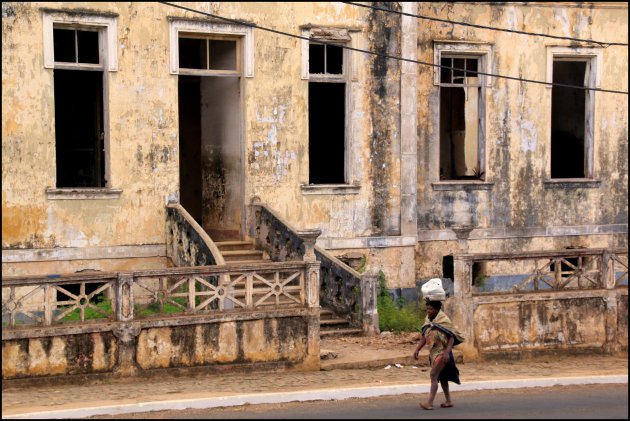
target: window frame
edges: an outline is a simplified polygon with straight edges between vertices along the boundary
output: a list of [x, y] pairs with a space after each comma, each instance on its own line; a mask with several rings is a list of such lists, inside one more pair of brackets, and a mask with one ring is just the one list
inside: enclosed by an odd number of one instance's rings
[[[243, 37], [238, 35], [229, 35], [221, 34], [178, 31], [178, 70], [180, 75], [216, 76], [231, 76], [240, 77], [243, 73], [243, 53], [242, 51]], [[234, 41], [236, 45], [235, 46], [236, 65], [234, 70], [202, 69], [187, 68], [179, 66], [179, 38], [196, 39], [206, 40], [206, 48], [209, 48], [209, 40], [230, 41]], [[207, 53], [207, 59], [209, 59], [209, 54]]]
[[[184, 75], [233, 76], [248, 78], [254, 77], [254, 32], [252, 27], [241, 25], [182, 19], [180, 18], [168, 17], [169, 23], [170, 67], [170, 74], [176, 75], [180, 74]], [[237, 39], [237, 71], [202, 70], [179, 68], [179, 43], [180, 33], [186, 34], [185, 38], [192, 37], [211, 39]]]
[[[486, 135], [487, 103], [487, 90], [493, 86], [493, 76], [478, 74], [479, 83], [474, 85], [445, 83], [441, 83], [441, 66], [442, 58], [472, 58], [477, 59], [477, 72], [492, 74], [494, 45], [486, 42], [434, 40], [434, 65], [433, 82], [438, 90], [438, 100], [441, 101], [441, 87], [479, 87], [479, 92], [477, 143], [477, 158], [479, 171], [485, 175], [477, 179], [440, 179], [440, 146], [437, 147], [437, 167], [431, 172], [436, 179], [433, 187], [437, 190], [443, 190], [437, 185], [442, 183], [456, 186], [474, 184], [483, 184], [486, 188], [489, 184], [488, 179], [486, 155], [487, 143]], [[437, 129], [437, 144], [441, 145], [440, 131]], [[438, 116], [437, 125], [441, 124], [440, 116]]]
[[[109, 118], [108, 100], [109, 96], [108, 73], [118, 71], [117, 46], [117, 14], [90, 14], [44, 9], [42, 17], [43, 31], [44, 68], [49, 69], [93, 71], [102, 71], [102, 96], [104, 167], [103, 172], [104, 182], [102, 187], [56, 187], [57, 183], [56, 168], [57, 162], [55, 158], [55, 187], [46, 187], [46, 195], [48, 199], [106, 199], [119, 198], [122, 190], [112, 188], [111, 177], [111, 164]], [[99, 64], [60, 62], [54, 61], [54, 32], [55, 28], [64, 29], [85, 30], [98, 32], [99, 53]], [[55, 146], [56, 144], [56, 130], [55, 132]]]
[[352, 83], [358, 81], [358, 61], [353, 51], [343, 48], [342, 62], [342, 74], [317, 73], [312, 75], [309, 70], [309, 60], [310, 44], [331, 44], [341, 46], [349, 46], [357, 49], [357, 36], [350, 36], [352, 29], [340, 28], [316, 27], [302, 27], [301, 59], [301, 79], [307, 82], [324, 83], [345, 83], [345, 93], [344, 152], [344, 182], [331, 184], [309, 184], [310, 170], [307, 174], [307, 181], [301, 184], [302, 194], [357, 194], [360, 187], [359, 183], [355, 180], [355, 173], [352, 162], [354, 139], [352, 115], [353, 93]]
[[546, 182], [579, 181], [590, 181], [595, 179], [595, 171], [594, 167], [595, 157], [595, 108], [596, 91], [585, 90], [584, 155], [584, 177], [574, 178], [551, 178], [551, 141], [552, 121], [551, 117], [552, 105], [552, 97], [551, 93], [553, 80], [553, 66], [555, 61], [586, 62], [586, 72], [588, 76], [588, 87], [601, 88], [601, 81], [603, 57], [603, 47], [570, 47], [562, 45], [547, 45], [546, 81], [550, 83], [544, 87], [549, 91], [548, 114], [549, 124], [547, 128], [549, 147], [549, 154], [545, 162]]

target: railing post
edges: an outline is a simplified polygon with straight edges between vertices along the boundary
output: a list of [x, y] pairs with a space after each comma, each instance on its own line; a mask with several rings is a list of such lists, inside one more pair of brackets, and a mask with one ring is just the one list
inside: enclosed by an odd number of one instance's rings
[[53, 317], [54, 306], [55, 296], [56, 289], [50, 284], [46, 284], [44, 287], [44, 295], [45, 293], [44, 302], [44, 325], [48, 326], [52, 325]]
[[601, 270], [601, 284], [604, 288], [609, 289], [615, 289], [615, 280], [614, 265], [612, 261], [612, 255], [609, 250], [605, 250], [602, 255]]
[[310, 308], [319, 308], [319, 290], [320, 268], [320, 262], [316, 260], [316, 256], [314, 252], [315, 243], [317, 238], [321, 233], [321, 230], [317, 229], [297, 231], [297, 233], [302, 240], [305, 248], [303, 260], [308, 263], [307, 266], [306, 286], [307, 306]]
[[463, 353], [465, 358], [470, 358], [475, 359], [478, 355], [478, 351], [475, 346], [474, 329], [474, 306], [471, 288], [472, 280], [472, 261], [464, 257], [455, 255], [454, 258], [454, 296], [446, 301], [447, 312], [455, 325], [464, 335], [465, 341], [459, 348]]
[[378, 275], [367, 275], [363, 274], [361, 280], [362, 331], [366, 335], [375, 335], [380, 333], [378, 312], [377, 307], [377, 293]]
[[606, 296], [605, 300], [606, 304], [606, 340], [605, 349], [607, 353], [615, 353], [619, 350], [618, 339], [618, 328], [617, 330], [618, 318], [617, 292], [615, 289], [615, 280], [614, 265], [612, 257], [613, 253], [606, 249], [602, 254], [601, 271], [601, 281], [602, 287], [606, 288]]
[[298, 236], [303, 240], [304, 249], [304, 255], [303, 260], [309, 262], [316, 261], [316, 256], [314, 252], [314, 249], [317, 237], [321, 234], [321, 230], [317, 229], [310, 229], [308, 230], [301, 230], [297, 232]]
[[116, 301], [116, 320], [122, 322], [127, 322], [133, 320], [134, 316], [133, 295], [133, 275], [130, 273], [120, 272], [116, 282], [116, 293], [115, 297]]

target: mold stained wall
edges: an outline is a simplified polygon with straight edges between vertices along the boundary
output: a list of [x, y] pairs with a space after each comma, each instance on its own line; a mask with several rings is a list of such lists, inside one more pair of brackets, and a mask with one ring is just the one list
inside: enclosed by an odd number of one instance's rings
[[[68, 247], [92, 247], [158, 244], [165, 242], [165, 203], [178, 197], [178, 155], [177, 78], [168, 72], [168, 27], [166, 6], [155, 3], [102, 3], [33, 2], [29, 3], [2, 3], [2, 89], [3, 93], [2, 128], [2, 249]], [[76, 10], [117, 15], [118, 36], [117, 41], [118, 71], [106, 71], [106, 94], [104, 100], [108, 121], [109, 187], [122, 190], [121, 198], [101, 200], [50, 200], [46, 198], [45, 189], [56, 187], [54, 85], [53, 70], [44, 68], [42, 13], [41, 8], [69, 11]]]
[[[201, 18], [197, 15], [157, 3], [98, 3], [34, 2], [3, 4], [3, 248], [82, 247], [164, 243], [164, 203], [179, 196], [177, 76], [169, 74], [168, 17]], [[350, 182], [361, 184], [358, 194], [302, 195], [300, 184], [308, 182], [308, 81], [301, 79], [301, 40], [255, 29], [254, 40], [255, 77], [243, 80], [243, 133], [245, 169], [244, 201], [257, 195], [298, 228], [321, 228], [323, 237], [348, 237], [376, 235], [400, 235], [399, 95], [399, 63], [352, 52], [358, 76], [350, 82], [348, 112]], [[55, 143], [53, 70], [43, 68], [42, 8], [117, 14], [118, 71], [106, 72], [110, 177], [108, 186], [124, 190], [119, 200], [46, 200], [45, 188], [55, 186]], [[301, 25], [330, 26], [351, 29], [357, 47], [392, 54], [400, 53], [399, 18], [349, 5], [333, 3], [268, 3], [192, 2], [186, 6], [299, 35]]]
[[[351, 51], [351, 65], [356, 67], [356, 79], [348, 78], [347, 128], [350, 175], [348, 182], [362, 185], [358, 194], [327, 194], [307, 195], [302, 193], [300, 186], [309, 182], [308, 137], [308, 81], [301, 78], [301, 40], [261, 31], [255, 31], [255, 77], [246, 81], [245, 96], [246, 169], [248, 180], [245, 189], [245, 198], [258, 196], [298, 229], [317, 228], [322, 230], [321, 238], [349, 238], [373, 235], [399, 235], [400, 171], [398, 159], [399, 137], [398, 129], [399, 119], [398, 105], [400, 77], [398, 64], [389, 60], [376, 63], [373, 57]], [[266, 4], [219, 4], [220, 15], [236, 16], [282, 31], [298, 34], [300, 26], [309, 25], [351, 29], [350, 36], [356, 39], [356, 48], [369, 49], [395, 54], [400, 50], [399, 18], [393, 19], [386, 14], [372, 15], [367, 9], [333, 2], [281, 2]]]
[[[577, 184], [564, 188], [548, 188], [542, 183], [549, 178], [551, 89], [541, 85], [497, 78], [488, 89], [485, 114], [486, 132], [486, 181], [493, 184], [490, 190], [457, 189], [448, 191], [436, 191], [431, 184], [438, 181], [439, 143], [439, 88], [433, 84], [433, 68], [419, 65], [418, 94], [418, 167], [418, 180], [418, 244], [417, 274], [419, 278], [440, 276], [442, 256], [456, 252], [504, 252], [559, 249], [571, 246], [596, 247], [627, 246], [628, 188], [628, 95], [595, 93], [594, 134], [594, 178], [601, 181], [598, 187], [584, 187]], [[628, 43], [628, 5], [605, 3], [575, 3], [558, 6], [543, 3], [509, 4], [419, 3], [418, 14], [489, 26], [579, 38]], [[493, 46], [493, 65], [489, 73], [545, 81], [548, 45], [569, 46], [569, 41], [499, 32], [418, 19], [418, 61], [433, 62], [433, 40], [447, 40], [487, 42]], [[603, 48], [601, 88], [628, 91], [628, 51], [626, 47]], [[466, 227], [489, 234], [475, 240], [457, 239], [450, 228]], [[550, 234], [555, 227], [569, 227]]]

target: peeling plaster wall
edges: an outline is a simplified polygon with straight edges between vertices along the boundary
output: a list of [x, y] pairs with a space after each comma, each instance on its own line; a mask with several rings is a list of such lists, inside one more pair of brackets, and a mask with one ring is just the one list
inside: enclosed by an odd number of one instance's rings
[[488, 304], [478, 305], [474, 312], [476, 345], [481, 353], [488, 353], [558, 349], [577, 348], [603, 349], [606, 343], [606, 300], [599, 297], [585, 298], [559, 299], [547, 301], [525, 301], [514, 303]]
[[[372, 174], [377, 173], [392, 186], [399, 186], [400, 170], [396, 158], [399, 136], [396, 124], [390, 125], [400, 115], [395, 100], [398, 96], [399, 74], [398, 65], [390, 60], [375, 65], [371, 56], [352, 52], [352, 65], [358, 69], [356, 80], [349, 77], [350, 91], [347, 108], [349, 147], [350, 182], [362, 185], [358, 194], [329, 194], [307, 195], [302, 193], [300, 185], [308, 183], [308, 81], [300, 79], [301, 41], [258, 31], [255, 40], [255, 54], [256, 72], [254, 79], [246, 80], [244, 95], [247, 146], [245, 198], [257, 196], [299, 229], [318, 228], [322, 230], [322, 237], [347, 238], [399, 231], [400, 203], [398, 188], [384, 189], [385, 183], [382, 179], [377, 187], [372, 180]], [[240, 18], [249, 18], [261, 25], [269, 24], [272, 16], [282, 16], [282, 20], [272, 21], [275, 29], [297, 34], [296, 28], [303, 25], [324, 26], [352, 29], [351, 35], [357, 42], [356, 47], [364, 49], [376, 48], [385, 53], [399, 52], [399, 19], [390, 19], [382, 28], [370, 23], [374, 18], [364, 9], [341, 3], [273, 3], [273, 13], [265, 15], [267, 4], [252, 6], [239, 4]], [[375, 122], [371, 108], [384, 98], [386, 102], [380, 105], [381, 121]], [[224, 16], [233, 13], [234, 5], [225, 4], [220, 6]], [[376, 30], [369, 36], [372, 26]]]
[[[420, 65], [418, 83], [418, 225], [419, 242], [416, 264], [418, 279], [441, 275], [441, 260], [443, 255], [460, 252], [488, 252], [560, 249], [571, 246], [592, 247], [626, 247], [628, 214], [628, 96], [599, 92], [595, 94], [594, 143], [594, 178], [602, 182], [597, 186], [571, 185], [551, 188], [543, 183], [549, 178], [551, 89], [542, 85], [495, 78], [486, 93], [485, 124], [486, 181], [492, 183], [489, 189], [458, 188], [446, 190], [436, 188], [431, 184], [439, 181], [439, 88], [433, 84], [434, 68]], [[580, 7], [509, 3], [419, 3], [418, 14], [489, 26], [587, 39], [627, 42], [628, 24], [627, 4], [579, 3]], [[433, 40], [454, 40], [466, 42], [487, 42], [493, 45], [493, 66], [485, 71], [497, 74], [546, 81], [547, 45], [570, 45], [568, 41], [506, 33], [418, 19], [418, 61], [434, 62]], [[613, 46], [603, 49], [601, 88], [628, 91], [628, 48]], [[459, 239], [453, 229], [461, 228], [470, 231]]]
[[[250, 370], [257, 367], [274, 368], [286, 368], [300, 371], [319, 370], [319, 353], [313, 354], [308, 348], [309, 330], [318, 325], [317, 317], [292, 317], [266, 318], [255, 320], [226, 320], [210, 323], [198, 322], [177, 326], [157, 326], [138, 329], [140, 334], [127, 345], [111, 332], [81, 333], [36, 338], [8, 339], [2, 341], [2, 379], [8, 379], [45, 377], [57, 375], [115, 373], [124, 366], [132, 366], [142, 371], [159, 368], [208, 367], [218, 367], [225, 370], [240, 365]], [[123, 348], [128, 346], [134, 351], [124, 355]], [[130, 357], [132, 361], [122, 361]]]
[[[2, 129], [3, 167], [2, 171], [3, 249], [72, 247], [83, 248], [128, 245], [164, 244], [164, 206], [168, 200], [179, 200], [179, 177], [178, 76], [169, 74], [170, 51], [168, 17], [205, 19], [201, 16], [158, 3], [18, 2], [3, 4], [3, 92]], [[236, 131], [242, 131], [243, 207], [255, 195], [299, 229], [321, 228], [323, 238], [343, 239], [380, 235], [400, 235], [401, 202], [400, 129], [400, 63], [353, 51], [349, 68], [347, 116], [349, 183], [361, 186], [350, 193], [305, 194], [299, 185], [308, 183], [308, 81], [301, 78], [301, 40], [259, 30], [254, 31], [254, 77], [242, 77], [241, 91], [242, 118]], [[119, 199], [95, 200], [47, 200], [45, 190], [56, 185], [53, 70], [43, 67], [42, 8], [117, 14], [118, 71], [106, 71], [106, 113], [108, 117], [110, 187], [123, 190]], [[400, 16], [344, 4], [311, 2], [293, 3], [191, 2], [188, 7], [297, 34], [308, 25], [349, 29], [355, 47], [395, 55], [401, 54]], [[383, 7], [400, 10], [398, 3], [381, 3]]]
[[[3, 86], [2, 137], [2, 249], [69, 247], [91, 247], [164, 243], [164, 207], [168, 200], [178, 196], [178, 178], [177, 79], [168, 73], [168, 34], [165, 7], [154, 3], [98, 3], [35, 2], [3, 4], [2, 34]], [[53, 70], [43, 67], [42, 24], [42, 7], [55, 9], [118, 13], [118, 71], [106, 73], [106, 113], [109, 119], [109, 187], [123, 189], [120, 199], [94, 200], [48, 200], [45, 194], [45, 189], [56, 186]]]
[[111, 332], [86, 334], [55, 336], [51, 337], [8, 340], [2, 340], [2, 379], [59, 375], [111, 372], [117, 361], [118, 348], [116, 339]]

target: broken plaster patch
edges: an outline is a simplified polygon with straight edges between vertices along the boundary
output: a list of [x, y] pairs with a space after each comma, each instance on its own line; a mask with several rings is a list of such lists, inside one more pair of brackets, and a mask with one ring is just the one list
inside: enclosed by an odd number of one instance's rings
[[93, 236], [91, 240], [92, 244], [90, 242], [85, 234], [71, 225], [68, 221], [60, 221], [55, 211], [50, 206], [47, 210], [47, 225], [46, 236], [50, 236], [53, 233], [62, 233], [61, 238], [66, 240], [67, 247], [85, 247], [90, 245], [98, 245], [100, 242], [97, 236]]
[[[284, 122], [284, 118], [287, 106], [283, 105], [273, 107], [270, 114], [265, 106], [262, 112], [256, 111], [256, 118], [258, 123], [263, 123], [271, 125], [266, 132], [266, 137], [262, 140], [253, 143], [253, 155], [255, 160], [264, 159], [262, 165], [272, 169], [275, 179], [279, 181], [288, 174], [291, 162], [297, 160], [297, 154], [293, 151], [284, 151], [284, 153], [278, 149], [279, 145], [278, 138], [278, 125], [283, 126]], [[260, 169], [260, 164], [254, 161], [253, 168]]]
[[520, 127], [521, 135], [521, 151], [526, 152], [530, 151], [531, 152], [535, 151], [537, 144], [537, 130], [533, 122], [525, 120], [526, 121], [521, 121]]

